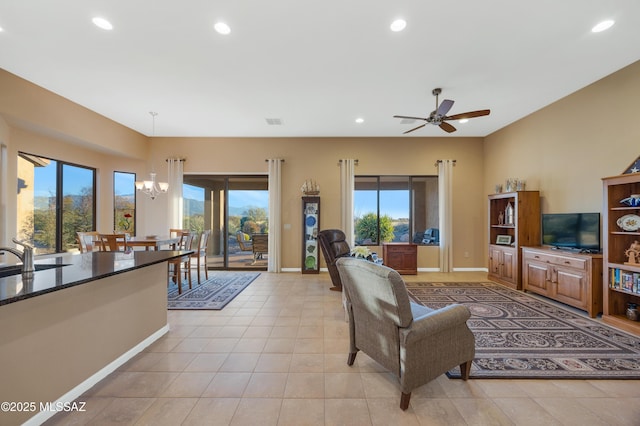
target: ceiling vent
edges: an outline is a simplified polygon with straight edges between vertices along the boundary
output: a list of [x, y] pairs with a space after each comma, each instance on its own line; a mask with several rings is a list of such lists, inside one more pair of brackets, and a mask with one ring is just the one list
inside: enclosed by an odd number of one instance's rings
[[283, 123], [282, 119], [278, 118], [267, 118], [265, 119], [268, 125], [283, 125]]

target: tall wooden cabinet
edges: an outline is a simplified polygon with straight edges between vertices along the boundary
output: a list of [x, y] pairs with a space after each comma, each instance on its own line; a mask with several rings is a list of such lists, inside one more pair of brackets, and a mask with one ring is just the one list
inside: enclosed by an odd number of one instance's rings
[[489, 256], [488, 263], [489, 269], [488, 278], [517, 290], [522, 290], [521, 251], [521, 246], [539, 246], [541, 241], [540, 226], [541, 215], [539, 191], [519, 191], [488, 195], [488, 210]]
[[603, 178], [603, 254], [604, 258], [603, 277], [603, 320], [619, 328], [635, 334], [640, 335], [640, 322], [628, 319], [626, 315], [628, 304], [633, 303], [640, 305], [640, 265], [630, 263], [625, 253], [636, 240], [640, 242], [640, 206], [630, 206], [620, 202], [635, 194], [640, 194], [640, 173], [634, 173], [617, 176]]

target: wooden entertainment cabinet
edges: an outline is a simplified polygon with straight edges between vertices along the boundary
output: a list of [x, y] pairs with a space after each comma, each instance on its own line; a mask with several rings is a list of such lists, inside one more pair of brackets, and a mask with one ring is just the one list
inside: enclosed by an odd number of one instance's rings
[[522, 247], [523, 267], [523, 290], [529, 291], [586, 311], [593, 318], [603, 311], [602, 275], [602, 262], [603, 256], [599, 254], [579, 253], [554, 249], [547, 247]]

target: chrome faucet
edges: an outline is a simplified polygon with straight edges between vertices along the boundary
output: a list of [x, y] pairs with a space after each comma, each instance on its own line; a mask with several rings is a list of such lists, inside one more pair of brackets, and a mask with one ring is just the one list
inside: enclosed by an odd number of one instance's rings
[[34, 247], [28, 243], [20, 241], [15, 238], [11, 239], [14, 243], [23, 247], [23, 251], [21, 252], [13, 248], [7, 247], [0, 247], [0, 253], [5, 252], [9, 252], [13, 254], [17, 257], [22, 261], [22, 274], [24, 278], [29, 278], [33, 277], [35, 269], [34, 264], [33, 257]]

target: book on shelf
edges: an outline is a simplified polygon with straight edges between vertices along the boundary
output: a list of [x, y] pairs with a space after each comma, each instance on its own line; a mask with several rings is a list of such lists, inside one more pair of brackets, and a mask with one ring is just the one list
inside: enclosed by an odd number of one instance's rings
[[609, 287], [614, 289], [618, 289], [620, 286], [620, 270], [616, 268], [612, 268], [611, 270], [610, 268], [610, 280]]
[[609, 288], [635, 294], [640, 294], [640, 273], [627, 271], [616, 268], [611, 268], [609, 275]]
[[631, 292], [633, 287], [633, 273], [625, 271], [622, 271], [620, 277], [621, 278], [620, 283], [620, 288], [625, 291]]

